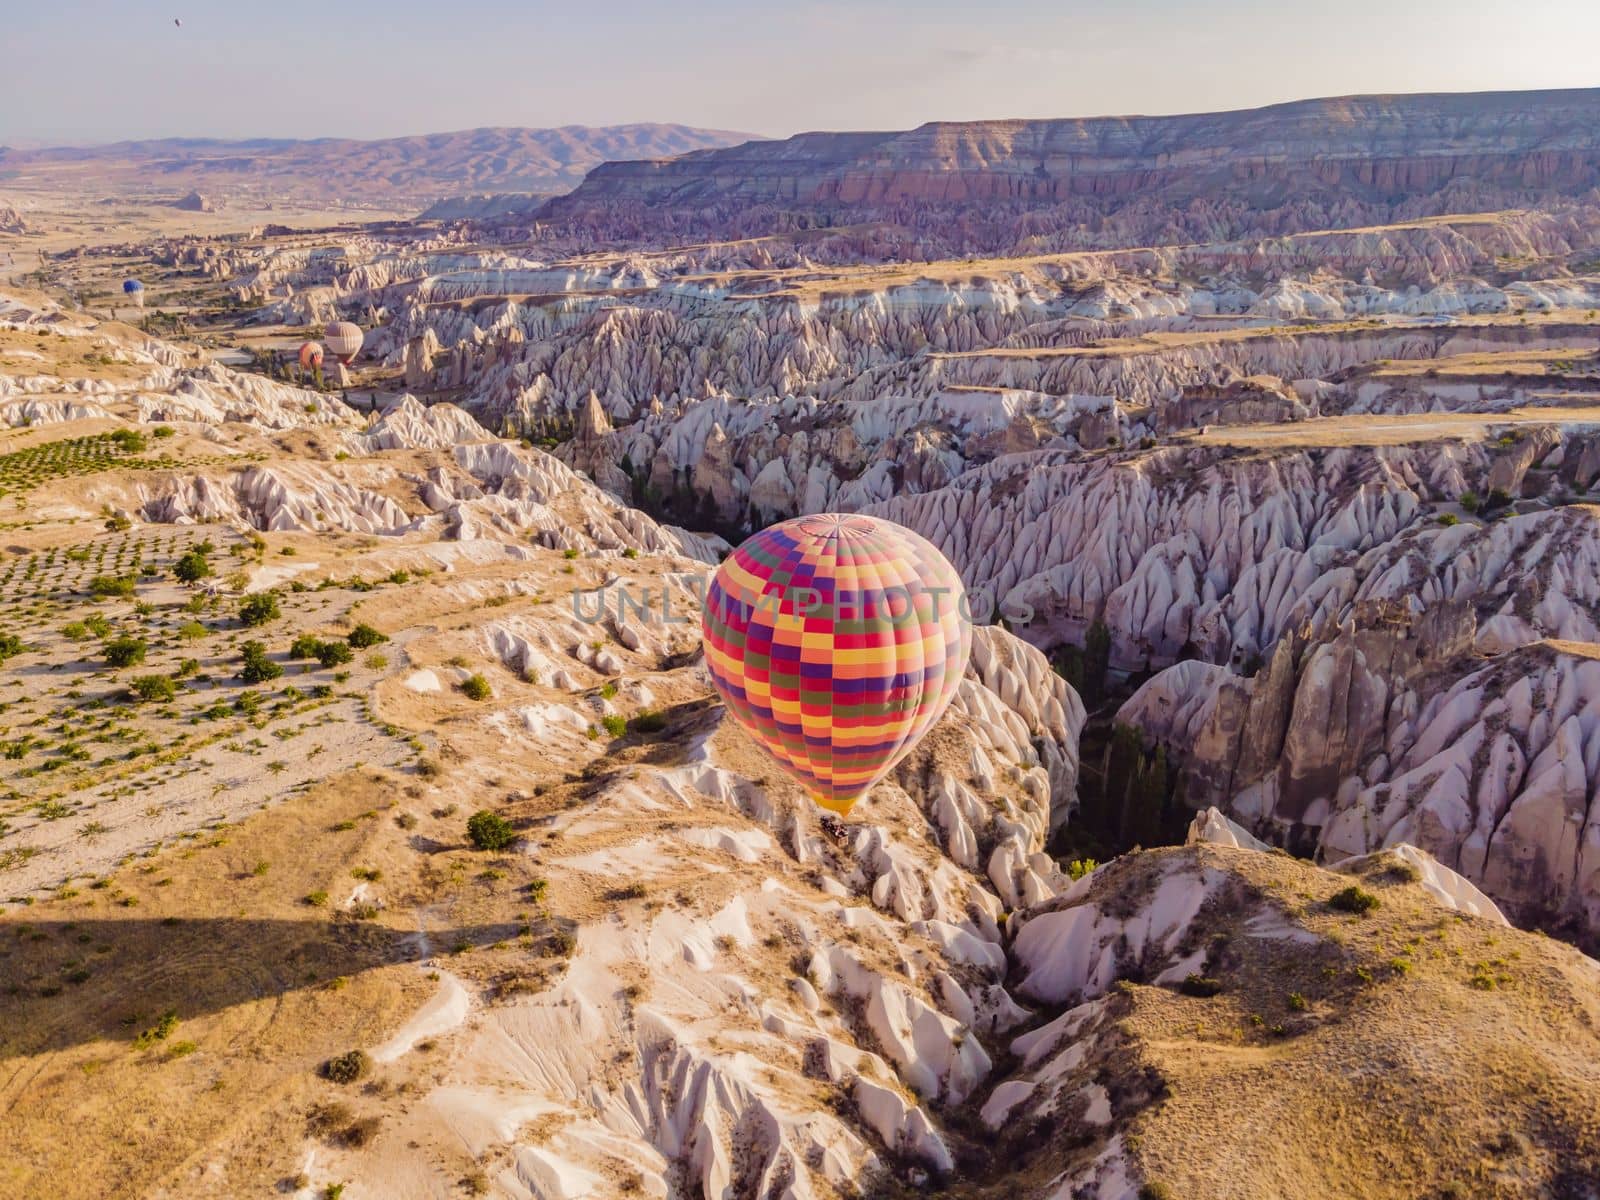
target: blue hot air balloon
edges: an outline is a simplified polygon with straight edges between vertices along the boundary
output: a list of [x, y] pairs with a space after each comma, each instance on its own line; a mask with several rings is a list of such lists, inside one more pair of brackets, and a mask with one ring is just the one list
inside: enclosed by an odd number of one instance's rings
[[140, 308], [144, 308], [144, 285], [139, 280], [133, 279], [124, 280], [123, 288], [124, 293]]

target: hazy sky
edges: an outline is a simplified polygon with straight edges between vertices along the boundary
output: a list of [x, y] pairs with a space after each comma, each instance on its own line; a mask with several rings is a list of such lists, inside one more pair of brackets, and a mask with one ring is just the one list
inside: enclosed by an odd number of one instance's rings
[[562, 0], [2, 0], [0, 16], [0, 144], [173, 136], [385, 136], [495, 125], [549, 125], [668, 121], [776, 135], [807, 129], [906, 128], [927, 120], [1202, 111], [1349, 93], [1599, 86], [1600, 4], [1593, 0], [1359, 0], [1310, 4], [1281, 0], [798, 0], [779, 4], [756, 0]]

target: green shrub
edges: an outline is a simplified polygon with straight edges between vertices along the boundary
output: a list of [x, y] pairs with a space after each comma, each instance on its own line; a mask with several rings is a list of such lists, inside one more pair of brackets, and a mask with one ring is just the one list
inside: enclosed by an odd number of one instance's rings
[[244, 682], [251, 685], [276, 679], [282, 675], [283, 667], [267, 658], [265, 646], [260, 641], [247, 641], [241, 649], [243, 665], [240, 674]]
[[174, 1010], [168, 1010], [157, 1020], [156, 1024], [140, 1033], [135, 1039], [134, 1044], [136, 1049], [148, 1049], [157, 1042], [166, 1040], [178, 1025], [178, 1019]]
[[177, 632], [182, 639], [192, 641], [204, 638], [207, 634], [207, 628], [201, 623], [197, 621], [188, 621], [179, 627]]
[[23, 643], [17, 635], [8, 633], [0, 635], [0, 662], [21, 653], [25, 648]]
[[367, 1076], [371, 1072], [372, 1062], [368, 1055], [360, 1049], [354, 1049], [331, 1059], [323, 1064], [322, 1073], [325, 1078], [337, 1084], [346, 1085], [357, 1082]]
[[476, 701], [482, 701], [490, 699], [494, 693], [488, 680], [480, 673], [473, 673], [460, 685], [463, 693], [469, 698]]
[[654, 710], [645, 710], [634, 717], [629, 723], [629, 728], [634, 732], [640, 734], [650, 734], [659, 732], [666, 727], [666, 717], [661, 713]]
[[292, 644], [289, 651], [289, 658], [297, 660], [317, 659], [322, 642], [314, 636], [309, 634], [301, 634]]
[[1478, 513], [1481, 507], [1481, 501], [1477, 494], [1470, 489], [1461, 493], [1457, 501], [1463, 510], [1472, 514]]
[[467, 825], [468, 838], [476, 849], [486, 851], [497, 851], [507, 848], [515, 839], [515, 831], [505, 819], [488, 810], [480, 810], [469, 818]]
[[601, 717], [601, 724], [607, 734], [614, 738], [621, 738], [627, 731], [627, 720], [620, 715], [613, 714]]
[[138, 699], [145, 702], [168, 702], [176, 697], [176, 685], [170, 677], [162, 675], [146, 675], [134, 679], [130, 685], [131, 690]]
[[1224, 989], [1221, 981], [1215, 978], [1195, 973], [1189, 973], [1181, 983], [1179, 989], [1182, 994], [1194, 997], [1207, 998], [1216, 996]]
[[247, 596], [241, 603], [239, 613], [240, 620], [248, 627], [260, 626], [278, 618], [280, 614], [278, 594], [272, 591], [264, 591]]
[[350, 663], [353, 659], [354, 653], [348, 644], [336, 641], [318, 642], [314, 656], [323, 668], [331, 668]]
[[1380, 902], [1377, 896], [1355, 885], [1350, 885], [1332, 896], [1328, 903], [1334, 909], [1359, 915], [1365, 915], [1379, 906]]
[[1089, 858], [1073, 859], [1068, 863], [1066, 868], [1068, 876], [1071, 880], [1075, 881], [1080, 879], [1096, 870], [1099, 864], [1095, 859]]
[[97, 575], [90, 580], [90, 593], [97, 597], [106, 598], [114, 597], [125, 598], [132, 597], [135, 593], [136, 582], [133, 576]]
[[387, 636], [368, 624], [363, 623], [357, 625], [348, 636], [347, 640], [350, 646], [356, 649], [365, 649], [389, 641]]
[[196, 549], [191, 548], [177, 560], [174, 566], [174, 574], [178, 581], [186, 584], [193, 583], [210, 576], [212, 572], [207, 556]]
[[125, 635], [105, 642], [103, 651], [108, 664], [117, 670], [142, 663], [146, 657], [147, 643], [141, 638]]

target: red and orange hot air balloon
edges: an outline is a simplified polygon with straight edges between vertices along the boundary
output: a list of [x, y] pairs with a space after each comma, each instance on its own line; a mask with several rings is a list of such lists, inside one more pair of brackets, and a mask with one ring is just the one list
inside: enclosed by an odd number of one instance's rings
[[298, 360], [302, 368], [309, 370], [320, 368], [324, 361], [324, 349], [320, 344], [314, 341], [307, 341], [300, 346], [298, 353]]
[[823, 514], [784, 521], [750, 537], [721, 564], [708, 589], [703, 619], [706, 660], [715, 686], [738, 723], [825, 808], [844, 816], [940, 718], [956, 692], [971, 650], [971, 634], [960, 577], [938, 549], [917, 534], [888, 521], [861, 515]]

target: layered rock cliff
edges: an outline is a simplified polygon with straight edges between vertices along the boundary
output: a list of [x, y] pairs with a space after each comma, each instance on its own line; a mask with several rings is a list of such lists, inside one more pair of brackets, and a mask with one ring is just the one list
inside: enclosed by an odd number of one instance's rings
[[880, 218], [943, 234], [949, 251], [1112, 245], [1171, 241], [1342, 227], [1444, 211], [1483, 211], [1533, 196], [1579, 195], [1600, 182], [1600, 91], [1574, 90], [1514, 93], [1368, 96], [1308, 101], [1240, 112], [1180, 116], [933, 123], [900, 133], [813, 133], [659, 160], [603, 164], [571, 195], [546, 204], [541, 216], [595, 229], [679, 234], [701, 227], [748, 234]]

